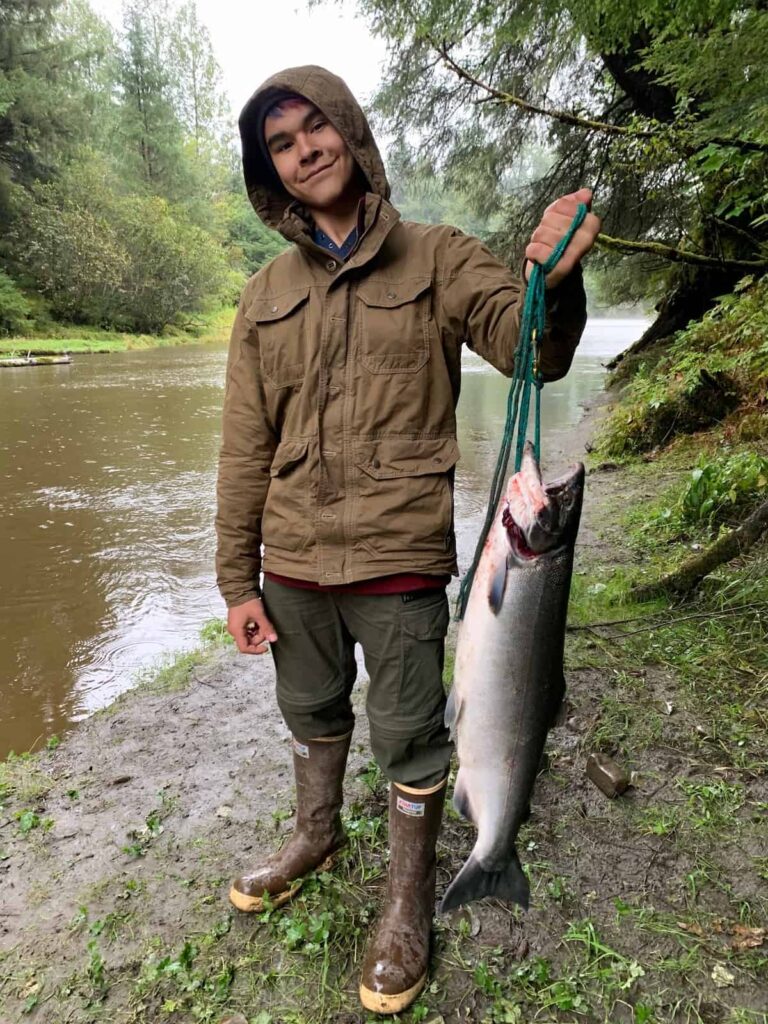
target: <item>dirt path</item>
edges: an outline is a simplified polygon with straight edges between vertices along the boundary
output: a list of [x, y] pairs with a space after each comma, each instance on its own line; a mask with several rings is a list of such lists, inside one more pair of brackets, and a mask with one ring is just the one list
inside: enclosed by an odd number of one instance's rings
[[[383, 887], [385, 786], [369, 759], [364, 716], [357, 718], [346, 807], [352, 845], [340, 874], [309, 881], [291, 909], [252, 918], [232, 912], [225, 897], [231, 875], [257, 861], [291, 826], [292, 783], [287, 735], [274, 701], [271, 662], [243, 657], [219, 646], [185, 673], [166, 676], [121, 698], [113, 707], [84, 723], [54, 751], [6, 765], [0, 779], [0, 1022], [90, 1022], [221, 1021], [235, 1008], [252, 1024], [367, 1021], [356, 1000], [357, 969]], [[664, 716], [665, 701], [677, 704], [674, 673], [658, 665], [627, 664], [617, 652], [614, 668], [594, 667], [578, 646], [571, 656], [569, 722], [551, 733], [550, 768], [540, 778], [532, 821], [523, 830], [520, 849], [532, 876], [533, 906], [528, 916], [489, 901], [437, 922], [433, 982], [405, 1021], [676, 1021], [761, 1024], [767, 1004], [761, 927], [754, 908], [765, 908], [766, 851], [756, 832], [742, 831], [721, 857], [729, 829], [697, 835], [686, 845], [664, 816], [686, 805], [679, 780], [712, 779], [719, 753], [693, 755], [687, 738], [698, 724], [685, 709]], [[628, 559], [616, 511], [627, 502], [644, 500], [646, 484], [626, 473], [591, 472], [576, 572]], [[636, 786], [622, 801], [609, 802], [584, 778], [584, 760], [623, 716], [648, 717], [649, 743], [638, 757]], [[764, 774], [720, 771], [726, 787], [711, 806], [722, 816], [737, 785], [750, 815], [768, 806]], [[473, 843], [471, 829], [450, 813], [443, 831], [438, 889], [442, 891]], [[581, 456], [594, 426], [594, 414], [560, 438], [549, 464], [554, 468]], [[608, 726], [606, 707], [617, 712]]]

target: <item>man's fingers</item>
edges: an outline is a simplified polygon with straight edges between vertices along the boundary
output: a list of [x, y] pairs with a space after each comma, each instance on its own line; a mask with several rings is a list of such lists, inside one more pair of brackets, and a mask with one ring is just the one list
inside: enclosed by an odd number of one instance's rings
[[[564, 232], [544, 225], [539, 225], [532, 235], [532, 239], [525, 251], [525, 257], [529, 260], [542, 264], [546, 262], [554, 249], [564, 236]], [[593, 246], [595, 234], [590, 230], [579, 229], [574, 236], [561, 258], [560, 266], [571, 266], [580, 260]]]
[[564, 195], [555, 200], [547, 209], [553, 209], [572, 210], [571, 217], [575, 216], [578, 207], [582, 202], [587, 206], [588, 210], [591, 209], [593, 194], [591, 189], [587, 188], [582, 188], [574, 192]]
[[263, 634], [261, 630], [251, 631], [246, 627], [240, 634], [235, 636], [236, 643], [240, 652], [246, 654], [261, 654], [266, 653], [269, 648], [268, 644], [269, 638]]
[[[559, 230], [561, 235], [565, 234], [572, 222], [575, 215], [575, 209], [572, 214], [553, 209], [549, 209], [543, 216], [541, 221], [541, 225]], [[596, 214], [588, 213], [584, 219], [578, 230], [581, 232], [587, 232], [595, 236], [599, 231], [601, 226], [601, 220]]]
[[543, 243], [551, 248], [555, 247], [563, 236], [563, 232], [558, 231], [556, 228], [546, 224], [540, 224], [534, 231], [531, 237], [531, 242], [536, 243]]

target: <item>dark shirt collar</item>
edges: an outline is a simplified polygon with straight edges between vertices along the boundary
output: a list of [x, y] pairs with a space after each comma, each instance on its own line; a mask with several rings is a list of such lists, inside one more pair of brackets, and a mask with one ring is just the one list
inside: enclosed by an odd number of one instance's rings
[[317, 227], [314, 228], [313, 235], [313, 239], [315, 243], [333, 254], [343, 261], [348, 257], [358, 240], [358, 226], [354, 227], [341, 246], [337, 246], [330, 237]]

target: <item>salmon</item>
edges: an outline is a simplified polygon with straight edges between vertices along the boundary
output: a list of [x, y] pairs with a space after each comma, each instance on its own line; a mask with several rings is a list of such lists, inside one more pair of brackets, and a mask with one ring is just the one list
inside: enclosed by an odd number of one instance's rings
[[440, 909], [444, 912], [488, 895], [529, 906], [529, 886], [516, 849], [517, 832], [530, 813], [530, 800], [548, 732], [557, 717], [565, 694], [563, 659], [566, 619], [575, 544], [581, 512], [585, 471], [581, 463], [557, 480], [544, 485], [532, 446], [527, 443], [520, 471], [510, 478], [485, 542], [459, 630], [453, 683], [446, 710], [446, 722], [456, 743], [459, 765], [454, 794], [455, 809], [477, 827], [477, 839], [470, 856], [445, 893]]

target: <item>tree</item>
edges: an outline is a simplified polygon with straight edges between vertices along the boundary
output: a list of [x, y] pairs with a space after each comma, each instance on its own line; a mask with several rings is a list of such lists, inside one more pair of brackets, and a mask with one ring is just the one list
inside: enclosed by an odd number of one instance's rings
[[227, 136], [226, 123], [230, 115], [229, 107], [223, 92], [221, 69], [216, 61], [207, 28], [199, 22], [195, 0], [187, 0], [176, 13], [171, 23], [169, 50], [172, 72], [171, 78], [175, 109], [193, 143], [195, 155], [199, 158], [208, 153], [220, 158], [218, 151]]
[[[620, 254], [640, 252], [652, 270], [665, 267], [665, 293], [657, 320], [640, 345], [665, 337], [704, 311], [744, 273], [768, 270], [768, 196], [764, 185], [768, 163], [768, 14], [761, 0], [675, 0], [625, 4], [615, 0], [505, 0], [492, 4], [467, 0], [359, 0], [375, 31], [389, 40], [391, 61], [375, 100], [376, 113], [403, 144], [416, 133], [419, 145], [438, 159], [449, 181], [461, 180], [472, 193], [479, 208], [499, 210], [505, 224], [492, 243], [513, 262], [545, 206], [556, 195], [585, 184], [594, 186], [612, 261]], [[550, 153], [546, 169], [525, 181], [519, 176], [519, 155], [534, 141]]]
[[124, 33], [120, 63], [120, 81], [122, 93], [122, 136], [128, 152], [133, 156], [137, 174], [149, 191], [176, 198], [178, 192], [178, 182], [183, 146], [182, 125], [173, 107], [170, 80], [165, 59], [166, 35], [162, 9], [144, 7], [131, 0], [124, 6]]
[[54, 31], [55, 17], [62, 0], [4, 0], [0, 7], [0, 226], [7, 225], [12, 215], [11, 198], [13, 185], [27, 186], [35, 180], [50, 178], [63, 152], [69, 149], [72, 123], [77, 120], [77, 109], [68, 93], [65, 71], [66, 52]]

